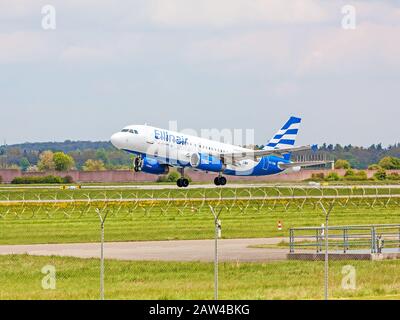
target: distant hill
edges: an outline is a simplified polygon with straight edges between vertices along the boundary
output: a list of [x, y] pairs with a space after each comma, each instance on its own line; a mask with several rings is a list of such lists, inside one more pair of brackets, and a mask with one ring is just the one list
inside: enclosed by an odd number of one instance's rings
[[10, 145], [6, 146], [9, 148], [17, 148], [23, 151], [29, 152], [36, 151], [41, 152], [47, 150], [57, 151], [61, 151], [67, 153], [72, 151], [92, 149], [93, 150], [103, 149], [107, 150], [111, 150], [115, 149], [113, 145], [109, 142], [105, 141], [99, 141], [95, 142], [89, 141], [73, 141], [67, 140], [63, 142], [50, 142], [30, 143], [26, 143]]

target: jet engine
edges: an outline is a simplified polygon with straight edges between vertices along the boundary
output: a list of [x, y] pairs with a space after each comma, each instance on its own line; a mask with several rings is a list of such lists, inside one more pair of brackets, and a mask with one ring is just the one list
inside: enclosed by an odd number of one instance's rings
[[144, 157], [142, 160], [141, 169], [141, 171], [152, 174], [167, 174], [169, 171], [169, 166], [165, 164], [160, 164], [156, 159], [148, 157]]
[[198, 153], [193, 153], [190, 158], [190, 165], [194, 168], [206, 171], [216, 172], [220, 172], [224, 170], [225, 166], [220, 159], [208, 154]]

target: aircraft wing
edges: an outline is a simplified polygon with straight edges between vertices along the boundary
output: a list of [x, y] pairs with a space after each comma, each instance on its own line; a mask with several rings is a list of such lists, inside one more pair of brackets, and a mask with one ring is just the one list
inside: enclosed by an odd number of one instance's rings
[[223, 159], [225, 163], [233, 163], [240, 160], [249, 159], [255, 160], [260, 157], [271, 155], [277, 155], [279, 156], [291, 152], [309, 150], [314, 148], [314, 146], [308, 145], [304, 146], [285, 148], [278, 149], [262, 150], [252, 150], [247, 152], [243, 152], [225, 153], [220, 155], [221, 159]]

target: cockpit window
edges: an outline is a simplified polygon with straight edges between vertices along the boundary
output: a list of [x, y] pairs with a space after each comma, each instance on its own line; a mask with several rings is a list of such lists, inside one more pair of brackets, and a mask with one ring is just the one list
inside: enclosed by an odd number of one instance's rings
[[124, 129], [120, 132], [128, 132], [134, 134], [138, 134], [138, 131], [135, 129]]

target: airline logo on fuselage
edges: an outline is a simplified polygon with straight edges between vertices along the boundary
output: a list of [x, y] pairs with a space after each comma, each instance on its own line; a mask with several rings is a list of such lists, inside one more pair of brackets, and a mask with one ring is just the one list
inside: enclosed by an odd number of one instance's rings
[[183, 145], [186, 145], [188, 142], [188, 138], [184, 138], [183, 136], [176, 136], [172, 134], [167, 131], [161, 130], [157, 130], [157, 128], [154, 132], [155, 138], [156, 139]]

